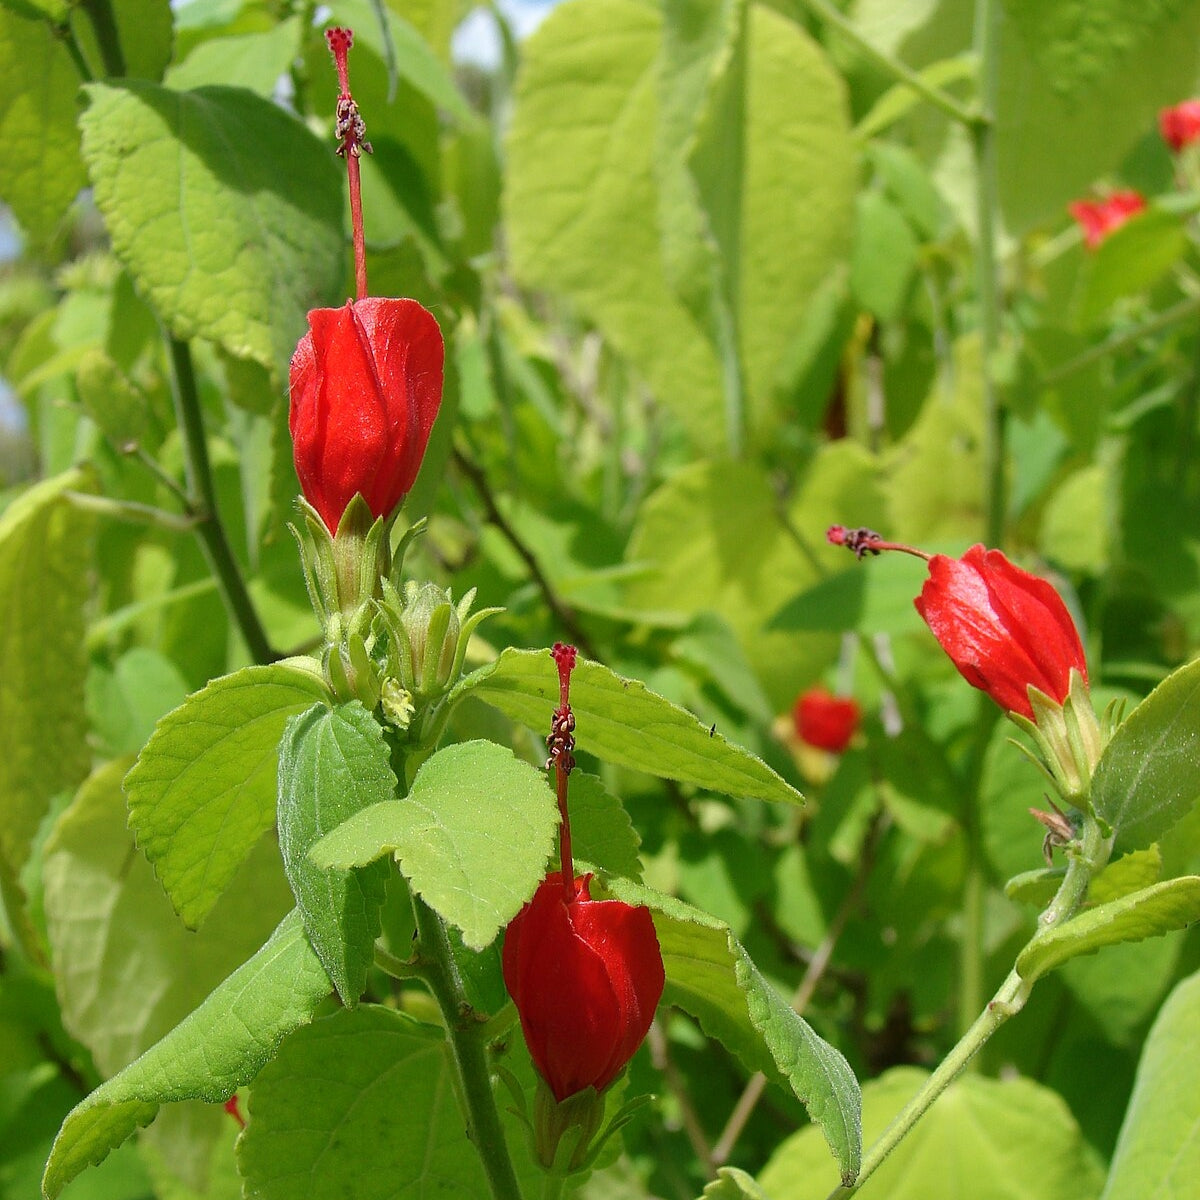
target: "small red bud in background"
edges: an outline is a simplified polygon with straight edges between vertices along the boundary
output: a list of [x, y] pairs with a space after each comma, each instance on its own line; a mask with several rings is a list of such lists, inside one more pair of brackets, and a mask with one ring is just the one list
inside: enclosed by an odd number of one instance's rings
[[797, 698], [792, 713], [795, 732], [798, 738], [808, 745], [839, 754], [845, 750], [857, 729], [861, 713], [859, 705], [851, 698], [837, 698], [823, 688], [811, 688]]
[[914, 605], [964, 678], [1006, 710], [1034, 719], [1027, 688], [1035, 687], [1061, 705], [1068, 698], [1073, 668], [1087, 681], [1087, 667], [1081, 640], [1062, 598], [1050, 583], [1015, 566], [999, 551], [973, 545], [959, 560], [936, 554], [929, 559], [930, 575]]
[[1127, 190], [1114, 192], [1105, 199], [1096, 201], [1081, 200], [1068, 204], [1068, 211], [1081, 227], [1087, 247], [1094, 250], [1115, 230], [1146, 208], [1146, 201], [1138, 191]]
[[565, 888], [561, 872], [551, 873], [507, 928], [502, 959], [504, 981], [517, 1009], [532, 1060], [560, 1103], [586, 1087], [601, 1092], [615, 1080], [646, 1036], [666, 980], [661, 954], [650, 911], [615, 900], [593, 901], [589, 892], [590, 874], [574, 879], [573, 890]]
[[442, 396], [444, 348], [441, 332], [433, 315], [412, 299], [365, 298], [335, 309], [314, 309], [308, 315], [310, 330], [300, 341], [290, 364], [290, 425], [296, 470], [304, 495], [334, 533], [343, 512], [356, 493], [361, 493], [374, 517], [388, 517], [410, 490], [420, 467]]
[[1159, 124], [1161, 135], [1173, 152], [1178, 153], [1186, 147], [1200, 139], [1200, 99], [1189, 99], [1177, 105], [1162, 110], [1159, 115]]

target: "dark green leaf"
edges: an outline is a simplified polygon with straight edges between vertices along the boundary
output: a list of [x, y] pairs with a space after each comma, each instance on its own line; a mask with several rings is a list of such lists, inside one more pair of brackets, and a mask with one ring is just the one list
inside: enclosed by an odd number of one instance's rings
[[605, 880], [605, 890], [627, 903], [649, 907], [653, 913], [667, 978], [663, 1001], [692, 1014], [709, 1036], [718, 1039], [751, 1070], [762, 1070], [772, 1077], [785, 1080], [822, 1130], [847, 1185], [857, 1174], [861, 1159], [860, 1093], [857, 1081], [843, 1055], [817, 1035], [762, 976], [726, 924], [682, 902], [624, 880]]
[[319, 704], [288, 721], [280, 746], [278, 778], [278, 828], [284, 866], [312, 945], [344, 1003], [353, 1006], [363, 990], [378, 934], [388, 865], [380, 862], [352, 870], [322, 870], [309, 859], [309, 852], [321, 837], [361, 810], [395, 797], [396, 781], [381, 727], [357, 700], [331, 710]]
[[1200, 794], [1200, 779], [1195, 770], [1195, 747], [1200, 735], [1200, 661], [1193, 662], [1172, 673], [1122, 723], [1105, 749], [1092, 780], [1092, 802], [1096, 813], [1116, 831], [1118, 848], [1143, 848], [1158, 839], [1186, 814]]

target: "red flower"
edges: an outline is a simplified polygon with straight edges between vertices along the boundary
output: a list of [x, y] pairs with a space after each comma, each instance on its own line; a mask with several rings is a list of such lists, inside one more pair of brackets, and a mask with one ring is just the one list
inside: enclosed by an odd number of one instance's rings
[[1176, 106], [1164, 109], [1159, 113], [1159, 126], [1163, 138], [1176, 154], [1187, 146], [1200, 139], [1200, 99], [1191, 99], [1182, 102]]
[[542, 881], [532, 899], [508, 925], [503, 952], [503, 977], [517, 1009], [532, 1060], [559, 1102], [589, 1086], [601, 1092], [616, 1079], [645, 1037], [664, 987], [664, 967], [650, 912], [615, 900], [593, 901], [589, 893], [590, 874], [574, 879], [573, 895], [569, 900], [560, 871]]
[[1133, 216], [1146, 208], [1146, 201], [1137, 191], [1129, 190], [1114, 192], [1107, 199], [1096, 201], [1076, 201], [1068, 205], [1068, 210], [1081, 227], [1088, 249], [1095, 249], [1110, 234]]
[[1087, 683], [1086, 661], [1080, 638], [1062, 599], [1050, 583], [1013, 565], [1001, 552], [975, 545], [960, 560], [934, 554], [929, 560], [930, 575], [914, 604], [963, 677], [974, 686], [988, 693], [1002, 708], [1034, 719], [1027, 689], [1031, 684], [1060, 704], [1067, 698], [1073, 667]]
[[444, 352], [441, 332], [433, 316], [414, 300], [368, 297], [335, 309], [315, 309], [308, 314], [310, 331], [301, 338], [290, 366], [290, 426], [297, 472], [304, 494], [333, 533], [350, 499], [360, 492], [375, 517], [388, 516], [404, 498], [415, 480], [441, 400]]
[[799, 695], [793, 709], [793, 719], [796, 733], [800, 740], [812, 746], [836, 753], [843, 752], [856, 731], [860, 716], [860, 707], [852, 698], [837, 698], [822, 688], [812, 688]]

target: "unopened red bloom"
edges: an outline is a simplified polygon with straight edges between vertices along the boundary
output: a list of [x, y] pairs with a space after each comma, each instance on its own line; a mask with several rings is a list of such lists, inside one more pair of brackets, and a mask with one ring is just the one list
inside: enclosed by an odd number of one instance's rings
[[1069, 693], [1072, 669], [1077, 670], [1087, 684], [1087, 666], [1080, 638], [1064, 602], [1050, 583], [1013, 565], [1002, 552], [975, 545], [959, 559], [934, 554], [929, 560], [930, 574], [914, 604], [965, 680], [989, 694], [1004, 709], [1034, 719], [1027, 689], [1032, 685], [1061, 705]]
[[1068, 210], [1082, 228], [1086, 245], [1091, 249], [1098, 247], [1108, 235], [1146, 207], [1146, 201], [1136, 190], [1116, 191], [1104, 199], [1096, 201], [1076, 201], [1068, 205]]
[[1200, 139], [1200, 99], [1189, 99], [1175, 106], [1164, 109], [1159, 113], [1159, 126], [1163, 138], [1173, 151], [1177, 153], [1187, 146]]
[[330, 530], [335, 532], [343, 512], [356, 493], [361, 493], [374, 517], [388, 516], [409, 492], [420, 466], [442, 395], [444, 348], [441, 332], [434, 317], [415, 300], [368, 297], [335, 309], [315, 309], [308, 314], [310, 329], [300, 340], [290, 366], [290, 424], [297, 473], [303, 492]]
[[532, 1060], [559, 1102], [589, 1086], [600, 1092], [613, 1082], [645, 1038], [666, 981], [661, 954], [650, 911], [615, 900], [593, 901], [589, 893], [590, 874], [574, 879], [570, 898], [559, 871], [542, 881], [530, 902], [512, 920], [506, 934], [502, 960], [504, 980], [517, 1009]]
[[836, 753], [843, 752], [856, 731], [860, 716], [860, 706], [851, 698], [837, 698], [823, 688], [812, 688], [800, 694], [793, 708], [793, 718], [796, 734], [806, 744]]

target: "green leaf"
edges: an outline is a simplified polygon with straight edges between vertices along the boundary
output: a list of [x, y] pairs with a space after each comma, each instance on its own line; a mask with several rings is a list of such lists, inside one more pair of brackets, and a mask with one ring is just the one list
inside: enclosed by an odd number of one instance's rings
[[196, 45], [182, 62], [168, 70], [165, 82], [174, 89], [186, 90], [207, 85], [221, 85], [247, 88], [270, 100], [279, 81], [299, 52], [301, 29], [299, 18], [288, 18], [266, 31], [243, 33], [236, 36], [211, 38]]
[[575, 857], [601, 869], [607, 874], [623, 876], [640, 882], [643, 875], [639, 853], [640, 838], [619, 800], [606, 790], [601, 778], [576, 770], [570, 776], [569, 806], [572, 848]]
[[[802, 28], [763, 5], [746, 6], [744, 39], [737, 39], [738, 4], [727, 4], [706, 24], [704, 5], [682, 6], [663, 55], [664, 28], [657, 7], [630, 0], [575, 0], [556, 9], [526, 45], [509, 139], [506, 220], [515, 271], [523, 282], [567, 295], [641, 372], [698, 443], [720, 448], [727, 438], [724, 367], [711, 328], [698, 326], [693, 309], [710, 288], [711, 252], [684, 239], [716, 239], [726, 277], [717, 287], [737, 302], [731, 317], [738, 344], [727, 353], [744, 371], [751, 428], [764, 437], [786, 357], [803, 329], [807, 308], [823, 280], [847, 258], [855, 171], [843, 82]], [[664, 83], [674, 63], [683, 75]]]
[[[997, 1080], [966, 1074], [953, 1083], [862, 1187], [863, 1200], [1030, 1200], [1095, 1200], [1103, 1172], [1060, 1095], [1027, 1078]], [[823, 1196], [835, 1186], [819, 1137], [814, 1129], [803, 1129], [782, 1143], [759, 1175], [760, 1186], [770, 1197]], [[863, 1133], [870, 1145], [926, 1080], [926, 1073], [907, 1066], [891, 1070], [863, 1087]]]
[[1134, 5], [1121, 0], [1006, 0], [999, 25], [999, 74], [996, 115], [999, 196], [1007, 229], [1016, 236], [1043, 220], [1058, 216], [1068, 201], [1084, 193], [1094, 181], [1114, 169], [1140, 139], [1153, 129], [1158, 109], [1192, 94], [1200, 68], [1200, 8], [1181, 0], [1148, 0]]
[[851, 261], [850, 285], [861, 305], [882, 320], [897, 320], [901, 315], [917, 265], [918, 241], [908, 222], [894, 204], [877, 190], [861, 193], [856, 202], [856, 234]]
[[161, 1103], [193, 1098], [220, 1103], [255, 1077], [287, 1034], [309, 1020], [316, 1007], [329, 993], [329, 982], [307, 940], [298, 914], [294, 911], [283, 920], [267, 943], [213, 992], [201, 1006], [153, 1047], [81, 1102], [66, 1119], [51, 1152], [43, 1181], [43, 1195], [51, 1200], [88, 1165], [100, 1161], [139, 1127], [152, 1121]]
[[81, 80], [63, 42], [54, 36], [47, 20], [27, 20], [9, 9], [0, 6], [0, 143], [5, 147], [0, 159], [0, 194], [30, 238], [41, 244], [51, 240], [70, 204], [86, 181], [76, 126], [76, 94]]
[[1147, 1037], [1129, 1104], [1113, 1155], [1109, 1175], [1101, 1200], [1187, 1200], [1200, 1176], [1200, 1094], [1195, 1083], [1200, 1066], [1200, 973], [1180, 982], [1161, 1009]]
[[158, 81], [171, 57], [173, 36], [172, 6], [168, 0], [111, 0], [107, 12], [107, 22], [114, 35], [114, 43], [121, 60], [109, 67], [97, 43], [94, 24], [90, 21], [73, 21], [72, 28], [78, 40], [85, 59], [92, 63], [105, 65], [95, 74]]
[[89, 487], [83, 472], [71, 472], [32, 486], [9, 505], [0, 518], [0, 711], [0, 850], [8, 874], [13, 880], [29, 856], [32, 840], [56, 793], [75, 787], [86, 774], [91, 754], [86, 743], [84, 618], [90, 590], [89, 572], [94, 522], [69, 504], [63, 493]]
[[708, 1184], [703, 1192], [703, 1200], [771, 1200], [765, 1193], [750, 1175], [738, 1168], [732, 1167], [723, 1167], [718, 1170], [718, 1179]]
[[763, 977], [726, 924], [684, 903], [625, 880], [605, 879], [604, 890], [627, 903], [651, 908], [667, 975], [663, 1003], [678, 1006], [696, 1018], [705, 1032], [735, 1054], [750, 1071], [762, 1070], [774, 1079], [784, 1079], [804, 1104], [813, 1121], [819, 1124], [847, 1185], [856, 1177], [861, 1161], [860, 1095], [857, 1080], [843, 1056], [814, 1032]]
[[47, 929], [64, 1023], [73, 1035], [87, 1045], [102, 1075], [121, 1069], [193, 1010], [215, 987], [261, 946], [291, 903], [273, 839], [263, 837], [199, 933], [190, 933], [178, 920], [148, 865], [132, 844], [120, 783], [126, 762], [118, 760], [95, 771], [57, 821], [44, 850], [43, 883]]
[[263, 666], [252, 666], [211, 682], [162, 719], [125, 780], [131, 827], [181, 918], [193, 929], [199, 926], [261, 835], [275, 824], [278, 747], [287, 720], [329, 695], [313, 660], [297, 658]]
[[508, 749], [486, 741], [473, 741], [446, 747], [427, 760], [418, 771], [406, 798], [386, 800], [355, 814], [319, 841], [309, 856], [319, 867], [358, 868], [392, 851], [413, 888], [441, 916], [462, 931], [464, 943], [476, 951], [488, 946], [528, 899], [544, 875], [558, 821], [557, 805], [543, 772], [518, 759]]
[[390, 754], [380, 726], [361, 704], [356, 701], [330, 709], [318, 704], [287, 722], [280, 747], [278, 778], [278, 829], [283, 863], [310, 940], [343, 1002], [352, 1007], [365, 987], [367, 969], [373, 961], [373, 944], [380, 931], [380, 913], [389, 866], [378, 862], [355, 870], [327, 871], [315, 866], [307, 856], [319, 838], [365, 808], [396, 796], [396, 780], [390, 766]]
[[342, 198], [333, 156], [301, 122], [252, 92], [211, 86], [183, 93], [145, 83], [88, 85], [89, 107], [80, 119], [84, 155], [115, 251], [176, 338], [210, 338], [236, 357], [250, 357], [283, 377], [309, 309], [328, 301], [343, 277]]
[[466, 1138], [456, 1094], [456, 1080], [444, 1031], [391, 1009], [367, 1005], [317, 1021], [288, 1040], [256, 1081], [249, 1105], [250, 1119], [236, 1150], [247, 1193], [259, 1200], [293, 1200], [301, 1193], [309, 1200], [387, 1200], [403, 1196], [474, 1200], [490, 1194], [478, 1156]]
[[[760, 759], [731, 743], [689, 713], [652, 692], [639, 682], [622, 678], [597, 662], [580, 661], [571, 678], [571, 704], [576, 720], [577, 745], [605, 761], [733, 795], [803, 803], [803, 797]], [[492, 663], [463, 680], [460, 694], [470, 694], [535, 729], [547, 728], [558, 698], [558, 676], [548, 652], [507, 649]]]
[[1113, 304], [1122, 297], [1146, 291], [1181, 258], [1187, 245], [1185, 228], [1180, 215], [1159, 209], [1153, 209], [1137, 215], [1107, 236], [1095, 252], [1086, 256], [1074, 305], [1074, 322], [1084, 329], [1102, 319]]
[[1093, 777], [1092, 800], [1095, 812], [1116, 831], [1118, 848], [1135, 850], [1160, 839], [1192, 806], [1200, 792], [1200, 779], [1194, 769], [1194, 746], [1200, 734], [1200, 661], [1193, 662], [1170, 674], [1122, 723], [1105, 749]]
[[1082, 912], [1063, 924], [1040, 932], [1019, 954], [1016, 967], [1021, 976], [1031, 982], [1078, 955], [1092, 953], [1105, 946], [1152, 937], [1183, 928], [1200, 917], [1200, 876], [1185, 876], [1160, 883]]

